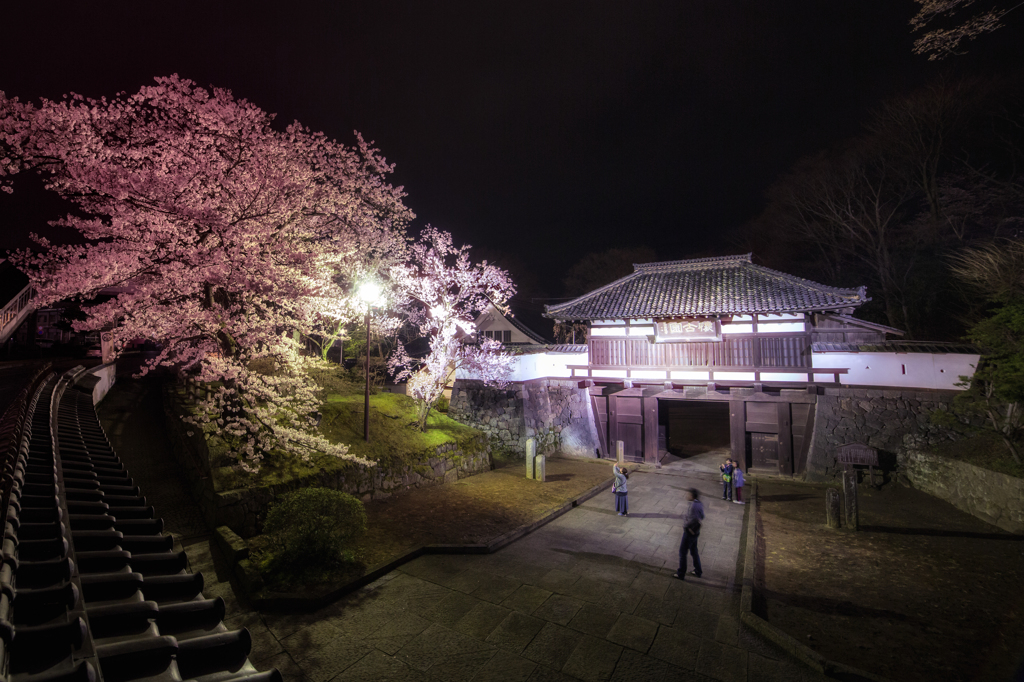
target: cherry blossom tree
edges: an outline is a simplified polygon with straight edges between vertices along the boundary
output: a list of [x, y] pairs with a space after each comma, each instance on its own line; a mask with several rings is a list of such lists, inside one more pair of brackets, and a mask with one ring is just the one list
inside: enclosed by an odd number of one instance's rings
[[408, 263], [392, 270], [393, 287], [404, 297], [408, 323], [430, 340], [430, 353], [422, 360], [412, 359], [400, 344], [389, 360], [389, 366], [399, 380], [409, 377], [407, 392], [418, 401], [418, 427], [425, 430], [429, 412], [443, 392], [448, 380], [458, 368], [466, 369], [489, 385], [504, 386], [514, 366], [515, 356], [503, 351], [500, 343], [492, 339], [483, 339], [474, 344], [474, 315], [491, 303], [503, 313], [507, 312], [506, 302], [516, 290], [507, 272], [484, 261], [473, 266], [469, 257], [469, 246], [455, 247], [450, 234], [428, 226], [423, 231], [419, 240], [411, 246]]
[[90, 302], [102, 289], [120, 291], [111, 300], [87, 306], [88, 319], [75, 325], [78, 330], [111, 329], [116, 347], [140, 337], [158, 341], [164, 348], [146, 370], [161, 364], [174, 366], [218, 387], [200, 409], [195, 422], [230, 439], [241, 451], [243, 468], [254, 470], [265, 455], [284, 450], [307, 460], [316, 452], [352, 459], [345, 446], [333, 445], [313, 432], [317, 398], [305, 370], [314, 360], [300, 356], [293, 337], [321, 332], [326, 320], [344, 320], [356, 306], [351, 294], [353, 274], [401, 261], [406, 244], [403, 228], [413, 214], [402, 204], [403, 190], [386, 182], [392, 167], [357, 134], [355, 146], [345, 146], [295, 122], [278, 130], [271, 114], [221, 88], [205, 89], [174, 74], [131, 94], [93, 100], [76, 95], [35, 105], [0, 94], [0, 186], [10, 192], [12, 175], [31, 169], [43, 175], [48, 188], [76, 205], [77, 211], [54, 223], [79, 231], [87, 243], [59, 246], [37, 238], [43, 254], [19, 253], [13, 260], [31, 275], [42, 306], [68, 297]]

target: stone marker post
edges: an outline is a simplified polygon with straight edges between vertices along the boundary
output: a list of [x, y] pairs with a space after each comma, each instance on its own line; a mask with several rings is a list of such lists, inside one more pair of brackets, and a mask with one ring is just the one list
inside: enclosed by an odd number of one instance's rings
[[843, 480], [845, 511], [845, 520], [847, 528], [854, 530], [858, 530], [859, 516], [857, 490], [857, 472], [852, 469], [843, 472]]
[[838, 490], [834, 488], [828, 488], [826, 491], [826, 523], [829, 528], [839, 529], [840, 525], [840, 495]]
[[528, 438], [526, 442], [526, 458], [525, 462], [526, 466], [526, 479], [535, 479], [536, 438]]
[[619, 439], [616, 443], [616, 455], [618, 464], [620, 465], [624, 464], [624, 442]]
[[541, 482], [546, 482], [546, 455], [538, 455], [535, 459], [535, 479]]

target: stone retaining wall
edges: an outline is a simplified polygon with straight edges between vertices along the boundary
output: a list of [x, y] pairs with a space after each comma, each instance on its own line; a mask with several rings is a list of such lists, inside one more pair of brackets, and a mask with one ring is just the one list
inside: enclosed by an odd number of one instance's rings
[[835, 478], [840, 470], [836, 461], [837, 446], [853, 443], [864, 443], [877, 449], [891, 460], [890, 465], [895, 466], [895, 454], [902, 446], [904, 437], [909, 434], [921, 437], [924, 443], [933, 444], [958, 437], [954, 432], [931, 423], [931, 413], [936, 410], [947, 410], [957, 392], [887, 389], [826, 388], [823, 395], [818, 395], [815, 410], [813, 438], [806, 469], [806, 479], [810, 481], [827, 481]]
[[526, 439], [537, 438], [539, 454], [557, 450], [569, 455], [589, 457], [596, 456], [599, 440], [591, 409], [587, 390], [579, 388], [577, 380], [544, 379], [514, 384], [506, 389], [490, 388], [479, 381], [459, 379], [455, 382], [448, 414], [452, 418], [481, 430], [505, 449], [524, 455]]
[[189, 430], [181, 420], [183, 408], [170, 386], [164, 395], [165, 414], [175, 456], [191, 485], [193, 496], [202, 509], [207, 524], [212, 528], [226, 526], [245, 539], [259, 533], [270, 503], [279, 495], [305, 487], [328, 487], [360, 497], [365, 502], [384, 499], [403, 489], [448, 483], [491, 469], [490, 449], [482, 434], [477, 442], [469, 443], [471, 452], [464, 452], [455, 442], [438, 446], [432, 455], [422, 460], [389, 468], [350, 463], [334, 471], [321, 471], [278, 485], [253, 487], [221, 492], [214, 491], [206, 440], [199, 434], [188, 435]]
[[908, 441], [909, 447], [900, 449], [897, 453], [900, 476], [915, 488], [946, 501], [958, 508], [986, 522], [1013, 533], [1024, 534], [1024, 480], [1001, 474], [966, 463], [937, 456], [918, 449], [921, 444], [911, 437]]

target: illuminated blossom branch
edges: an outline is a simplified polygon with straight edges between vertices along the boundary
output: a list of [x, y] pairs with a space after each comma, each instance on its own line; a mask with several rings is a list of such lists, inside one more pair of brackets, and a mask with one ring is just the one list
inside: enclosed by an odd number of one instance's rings
[[1014, 3], [1012, 7], [1004, 8], [999, 5], [1008, 4], [1001, 1], [988, 3], [994, 6], [961, 20], [953, 19], [959, 12], [974, 4], [976, 0], [914, 0], [922, 7], [910, 22], [913, 33], [922, 30], [938, 21], [945, 19], [955, 21], [951, 28], [932, 28], [914, 42], [914, 54], [927, 54], [930, 60], [939, 60], [951, 55], [964, 54], [960, 50], [961, 43], [966, 40], [971, 41], [984, 34], [992, 32], [1004, 26], [1002, 21], [1006, 14], [1022, 6], [1024, 2]]
[[408, 264], [393, 269], [395, 288], [404, 294], [409, 323], [430, 340], [430, 353], [422, 360], [411, 359], [401, 344], [389, 359], [389, 367], [396, 375], [396, 380], [409, 377], [407, 392], [419, 402], [418, 427], [425, 430], [428, 413], [443, 392], [449, 377], [459, 368], [468, 369], [490, 385], [503, 386], [513, 370], [516, 357], [501, 350], [501, 344], [491, 339], [483, 339], [479, 345], [465, 342], [475, 332], [472, 315], [492, 303], [502, 312], [507, 312], [506, 302], [516, 290], [507, 272], [486, 262], [473, 265], [469, 258], [469, 245], [455, 248], [449, 233], [426, 227], [417, 243], [411, 244]]
[[43, 255], [20, 253], [14, 260], [31, 275], [42, 305], [69, 297], [89, 301], [105, 288], [122, 287], [110, 301], [88, 306], [88, 320], [75, 324], [78, 330], [112, 329], [116, 348], [138, 337], [156, 340], [164, 347], [146, 370], [159, 364], [174, 365], [220, 387], [201, 408], [195, 422], [230, 437], [244, 453], [243, 467], [254, 469], [266, 454], [283, 450], [307, 459], [316, 451], [349, 458], [346, 447], [331, 444], [311, 431], [317, 402], [302, 358], [288, 335], [316, 333], [322, 320], [350, 315], [344, 274], [364, 269], [369, 261], [397, 262], [404, 251], [404, 224], [413, 216], [402, 203], [403, 191], [385, 182], [392, 167], [360, 137], [349, 148], [295, 123], [275, 131], [272, 115], [222, 89], [204, 89], [174, 75], [134, 93], [96, 100], [73, 95], [60, 102], [42, 100], [37, 107], [0, 94], [0, 183], [10, 192], [9, 176], [27, 169], [42, 173], [48, 188], [76, 205], [78, 212], [55, 222], [80, 232], [86, 244], [57, 246], [37, 237]]

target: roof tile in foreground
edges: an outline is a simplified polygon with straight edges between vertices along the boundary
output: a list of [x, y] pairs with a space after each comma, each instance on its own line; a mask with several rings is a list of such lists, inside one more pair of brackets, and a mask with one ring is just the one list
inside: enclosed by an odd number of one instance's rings
[[571, 301], [545, 307], [545, 317], [563, 320], [580, 320], [729, 315], [738, 314], [822, 311], [857, 307], [869, 300], [863, 287], [852, 289], [830, 287], [753, 264], [749, 253], [744, 255], [660, 262], [634, 265], [634, 273]]

